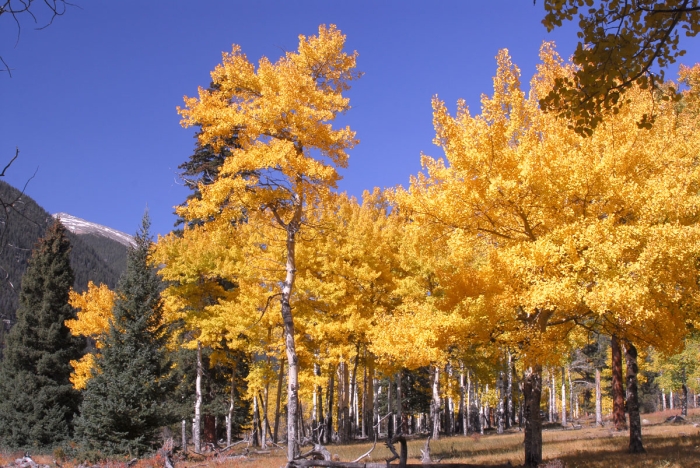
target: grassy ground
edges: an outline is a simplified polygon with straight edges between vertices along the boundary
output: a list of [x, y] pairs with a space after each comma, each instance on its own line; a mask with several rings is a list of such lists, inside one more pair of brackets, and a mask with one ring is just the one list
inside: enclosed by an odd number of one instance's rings
[[[629, 439], [627, 432], [615, 433], [606, 427], [600, 428], [592, 427], [589, 421], [582, 421], [584, 427], [579, 430], [563, 430], [556, 426], [547, 427], [543, 433], [543, 450], [544, 466], [551, 468], [598, 468], [621, 467], [676, 468], [700, 467], [700, 429], [692, 424], [700, 422], [700, 410], [689, 410], [688, 424], [668, 424], [664, 422], [667, 417], [679, 413], [670, 411], [644, 415], [643, 438], [647, 453], [642, 455], [630, 455], [626, 453]], [[516, 429], [502, 435], [494, 434], [450, 437], [431, 442], [431, 452], [434, 459], [441, 459], [446, 463], [498, 464], [509, 463], [517, 466], [523, 463], [523, 434]], [[249, 454], [248, 458], [220, 460], [199, 457], [176, 463], [177, 468], [236, 468], [243, 467], [278, 468], [285, 465], [285, 455], [282, 450], [277, 449], [268, 454]], [[327, 448], [342, 461], [351, 461], [368, 451], [372, 444], [358, 443], [346, 445], [332, 445]], [[418, 463], [425, 439], [409, 440], [409, 463]], [[370, 456], [362, 461], [381, 461], [390, 456], [389, 451], [379, 442]], [[162, 460], [156, 459], [140, 460], [133, 468], [162, 468]], [[0, 465], [5, 465], [10, 461], [21, 456], [21, 452], [0, 454]], [[54, 466], [50, 455], [34, 457], [36, 461]], [[119, 468], [120, 463], [113, 463], [112, 468]], [[62, 466], [68, 468], [72, 465], [68, 462]]]

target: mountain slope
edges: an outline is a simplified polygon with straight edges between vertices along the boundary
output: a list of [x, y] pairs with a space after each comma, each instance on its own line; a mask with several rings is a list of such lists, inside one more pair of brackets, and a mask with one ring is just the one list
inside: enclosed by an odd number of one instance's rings
[[[52, 216], [31, 198], [8, 184], [0, 181], [0, 200], [6, 203], [12, 201], [11, 205], [4, 210], [0, 206], [0, 319], [5, 327], [0, 327], [0, 347], [2, 342], [2, 334], [14, 320], [22, 277], [34, 246], [52, 221]], [[127, 247], [123, 242], [128, 242], [131, 236], [97, 225], [93, 225], [104, 229], [93, 229], [83, 234], [68, 232], [71, 245], [71, 265], [75, 274], [74, 288], [79, 291], [85, 291], [88, 281], [107, 284], [111, 288], [115, 288], [118, 280], [125, 267]], [[107, 230], [119, 234], [108, 237], [101, 234]]]

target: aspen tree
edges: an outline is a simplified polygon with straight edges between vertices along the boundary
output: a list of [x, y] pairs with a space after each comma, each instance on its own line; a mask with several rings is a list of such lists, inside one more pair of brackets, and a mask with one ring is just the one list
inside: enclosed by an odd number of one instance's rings
[[[101, 335], [108, 331], [109, 321], [113, 316], [112, 311], [114, 304], [115, 293], [103, 284], [96, 286], [91, 280], [88, 284], [87, 292], [79, 293], [71, 289], [69, 296], [69, 302], [71, 306], [78, 310], [76, 319], [67, 320], [65, 324], [74, 336], [80, 335], [92, 339], [98, 351], [102, 346]], [[94, 353], [87, 353], [79, 360], [74, 360], [70, 362], [73, 369], [70, 380], [76, 390], [84, 390], [88, 381], [92, 375], [92, 370], [94, 366]]]
[[[612, 112], [587, 139], [573, 131], [571, 123], [542, 112], [537, 104], [559, 78], [569, 76], [575, 70], [556, 55], [551, 44], [546, 44], [528, 96], [520, 88], [520, 73], [504, 50], [497, 56], [498, 66], [492, 97], [482, 96], [482, 114], [473, 116], [462, 100], [454, 117], [436, 96], [433, 101], [436, 144], [445, 151], [446, 160], [421, 157], [424, 171], [412, 178], [409, 190], [399, 188], [393, 197], [402, 213], [411, 219], [411, 225], [442, 241], [427, 243], [425, 249], [448, 252], [433, 259], [434, 283], [439, 285], [445, 297], [455, 297], [451, 311], [465, 324], [478, 317], [481, 335], [471, 333], [471, 340], [484, 339], [517, 346], [521, 350], [517, 359], [525, 365], [526, 427], [526, 464], [533, 465], [541, 461], [541, 440], [538, 409], [541, 389], [541, 365], [561, 366], [560, 356], [584, 337], [580, 324], [634, 343], [644, 339], [662, 347], [675, 346], [695, 320], [691, 312], [697, 301], [697, 286], [691, 266], [698, 251], [698, 194], [694, 188], [700, 181], [695, 156], [700, 150], [696, 127], [697, 112], [680, 111], [674, 103], [651, 99], [648, 91], [634, 87], [627, 92], [630, 102], [616, 114]], [[653, 107], [657, 116], [652, 129], [638, 128], [637, 121]], [[437, 269], [441, 262], [460, 256], [471, 261], [454, 262], [451, 269]], [[691, 84], [698, 72], [690, 71], [685, 79]], [[437, 310], [449, 303], [432, 302]], [[698, 108], [689, 97], [687, 106]]]
[[241, 229], [277, 229], [280, 235], [268, 237], [261, 249], [276, 250], [284, 268], [277, 277], [265, 276], [260, 280], [276, 291], [280, 301], [288, 369], [287, 377], [288, 457], [291, 461], [298, 453], [299, 359], [297, 354], [292, 306], [297, 268], [296, 248], [298, 236], [306, 229], [305, 214], [309, 206], [322, 201], [339, 178], [335, 168], [347, 165], [347, 150], [356, 144], [355, 134], [349, 128], [333, 129], [332, 122], [337, 115], [349, 109], [349, 101], [343, 94], [349, 87], [349, 82], [360, 75], [354, 70], [357, 55], [343, 52], [345, 38], [335, 26], [320, 26], [318, 36], [299, 36], [299, 51], [287, 53], [274, 64], [263, 57], [256, 68], [237, 46], [223, 56], [223, 61], [212, 73], [213, 86], [208, 90], [199, 88], [199, 98], [185, 98], [185, 107], [180, 109], [184, 126], [200, 126], [199, 142], [217, 147], [235, 131], [240, 145], [227, 157], [215, 182], [201, 188], [201, 200], [191, 200], [178, 213], [185, 218], [213, 219], [211, 229], [224, 228], [238, 221]]

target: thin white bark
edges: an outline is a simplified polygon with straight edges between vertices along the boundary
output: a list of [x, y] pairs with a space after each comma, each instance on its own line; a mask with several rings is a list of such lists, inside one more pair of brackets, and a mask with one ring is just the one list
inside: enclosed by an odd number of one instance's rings
[[402, 399], [402, 388], [401, 370], [396, 375], [396, 388], [397, 386], [396, 395], [396, 415], [397, 419], [396, 432], [398, 434], [405, 434], [403, 424]]
[[201, 384], [203, 371], [202, 360], [202, 345], [198, 340], [197, 345], [196, 379], [195, 386], [195, 413], [193, 421], [192, 434], [195, 452], [201, 453], [201, 413], [202, 397]]
[[186, 424], [186, 420], [183, 419], [181, 423], [181, 437], [182, 443], [181, 441], [182, 449], [183, 453], [187, 453], [187, 443]]
[[230, 398], [230, 402], [226, 419], [227, 445], [231, 446], [232, 436], [232, 424], [234, 413], [235, 405], [235, 382], [236, 370], [235, 365], [232, 368], [231, 387]]
[[431, 411], [432, 429], [432, 440], [438, 440], [440, 436], [439, 429], [440, 431], [440, 408], [441, 404], [440, 391], [440, 384], [439, 380], [440, 372], [439, 367], [433, 365], [432, 393]]
[[595, 372], [596, 410], [596, 426], [603, 426], [602, 413], [602, 402], [601, 379], [601, 372], [599, 368], [596, 368]]
[[561, 424], [564, 428], [567, 424], [567, 408], [566, 381], [564, 368], [562, 366], [562, 371], [561, 394]]

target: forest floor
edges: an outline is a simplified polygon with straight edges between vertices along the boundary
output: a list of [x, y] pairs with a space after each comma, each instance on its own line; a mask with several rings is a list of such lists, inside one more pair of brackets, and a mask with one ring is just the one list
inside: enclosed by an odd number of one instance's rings
[[[676, 468], [700, 468], [700, 428], [693, 424], [700, 424], [700, 409], [691, 409], [685, 423], [673, 424], [665, 422], [668, 417], [679, 414], [678, 410], [643, 414], [643, 439], [647, 454], [637, 455], [626, 454], [629, 441], [628, 432], [613, 432], [608, 422], [603, 428], [594, 427], [591, 420], [581, 419], [582, 428], [563, 430], [558, 424], [546, 425], [543, 434], [543, 467], [554, 468], [598, 468], [621, 467]], [[514, 428], [501, 435], [494, 434], [446, 437], [429, 443], [433, 460], [440, 460], [444, 463], [464, 463], [490, 465], [510, 463], [515, 466], [523, 464], [523, 433]], [[284, 451], [277, 448], [266, 454], [257, 454], [252, 449], [246, 458], [208, 459], [194, 455], [186, 461], [176, 461], [175, 468], [281, 468], [287, 463]], [[344, 445], [331, 445], [327, 447], [337, 460], [352, 461], [370, 449], [373, 444], [364, 442]], [[419, 464], [425, 437], [408, 440], [409, 463]], [[373, 452], [363, 462], [378, 462], [390, 457], [390, 453], [380, 440]], [[163, 460], [157, 457], [140, 461], [131, 468], [163, 468]], [[21, 453], [0, 453], [0, 466], [7, 466], [9, 462], [21, 456]], [[51, 455], [33, 457], [35, 461], [54, 467]], [[109, 463], [108, 468], [122, 468], [126, 463]], [[74, 465], [67, 461], [62, 468], [69, 468]], [[231, 456], [241, 453], [236, 450]]]

